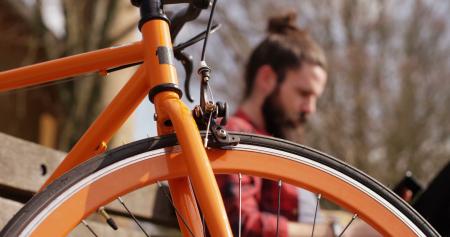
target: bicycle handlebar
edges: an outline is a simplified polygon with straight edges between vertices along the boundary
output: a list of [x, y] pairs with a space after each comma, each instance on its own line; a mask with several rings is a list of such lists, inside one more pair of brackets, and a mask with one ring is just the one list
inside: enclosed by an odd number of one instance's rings
[[[184, 3], [191, 4], [198, 8], [203, 9], [204, 9], [208, 8], [210, 4], [210, 0], [161, 0], [161, 1], [163, 5], [174, 4], [180, 4]], [[131, 0], [132, 5], [139, 7], [141, 6], [143, 0]]]
[[170, 4], [175, 4], [188, 3], [193, 5], [198, 8], [203, 9], [207, 9], [209, 6], [211, 1], [209, 0], [162, 0], [163, 5]]
[[144, 9], [142, 8], [143, 6], [144, 0], [131, 0], [132, 5], [141, 8], [141, 20], [139, 24], [139, 30], [143, 23], [150, 18], [148, 11], [150, 11], [152, 16], [161, 14], [158, 8], [162, 8], [162, 5], [173, 4], [188, 3], [189, 5], [178, 12], [174, 16], [170, 18], [171, 25], [170, 30], [172, 42], [174, 40], [186, 22], [191, 21], [195, 19], [200, 15], [201, 11], [208, 8], [210, 4], [211, 0], [156, 0], [145, 2], [149, 6], [146, 5]]

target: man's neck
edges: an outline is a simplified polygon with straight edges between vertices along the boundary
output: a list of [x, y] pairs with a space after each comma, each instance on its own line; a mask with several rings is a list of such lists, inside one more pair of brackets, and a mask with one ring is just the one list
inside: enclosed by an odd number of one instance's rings
[[241, 104], [240, 109], [248, 116], [252, 123], [262, 130], [265, 130], [265, 123], [262, 111], [263, 102], [265, 102], [263, 100], [248, 98]]

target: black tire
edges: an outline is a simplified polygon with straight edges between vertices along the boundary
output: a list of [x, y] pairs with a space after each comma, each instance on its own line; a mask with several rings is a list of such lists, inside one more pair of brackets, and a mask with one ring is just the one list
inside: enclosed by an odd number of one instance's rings
[[[171, 147], [177, 145], [177, 141], [174, 135], [155, 137], [134, 142], [112, 150], [96, 157], [84, 163], [61, 177], [51, 184], [44, 190], [33, 197], [9, 222], [0, 233], [0, 236], [19, 236], [43, 209], [47, 207], [50, 203], [70, 188], [86, 177], [102, 170], [118, 162], [122, 161], [139, 154], [163, 148]], [[269, 137], [237, 133], [230, 133], [240, 137], [240, 145], [246, 146], [247, 145], [269, 149], [292, 154], [321, 164], [345, 175], [358, 182], [380, 196], [394, 207], [396, 212], [402, 213], [424, 236], [440, 236], [430, 225], [409, 206], [400, 199], [388, 189], [373, 179], [369, 177], [360, 171], [334, 158], [310, 148], [283, 140]]]

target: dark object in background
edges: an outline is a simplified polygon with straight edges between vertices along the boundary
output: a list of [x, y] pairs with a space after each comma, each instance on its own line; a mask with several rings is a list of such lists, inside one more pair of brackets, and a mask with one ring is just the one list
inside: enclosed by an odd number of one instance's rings
[[156, 195], [155, 200], [152, 217], [154, 222], [160, 224], [164, 226], [174, 227], [178, 227], [178, 223], [175, 210], [172, 205], [171, 200], [169, 187], [166, 185], [162, 185], [158, 187]]
[[401, 197], [406, 201], [409, 203], [411, 203], [423, 189], [421, 185], [418, 182], [412, 175], [411, 171], [407, 171], [404, 177], [393, 189], [394, 193], [395, 193]]
[[413, 206], [442, 236], [450, 236], [450, 161], [446, 166], [433, 180], [428, 187], [423, 193], [416, 201]]

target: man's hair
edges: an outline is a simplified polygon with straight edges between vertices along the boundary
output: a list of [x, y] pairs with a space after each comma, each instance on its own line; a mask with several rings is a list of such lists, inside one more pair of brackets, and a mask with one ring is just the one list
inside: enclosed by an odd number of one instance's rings
[[307, 32], [297, 27], [295, 23], [297, 16], [295, 12], [290, 12], [280, 16], [273, 17], [269, 19], [267, 28], [268, 34], [266, 38], [255, 48], [250, 57], [246, 66], [245, 75], [246, 85], [245, 98], [251, 94], [254, 84], [255, 77], [258, 70], [262, 65], [270, 65], [277, 75], [279, 83], [283, 80], [288, 69], [295, 69], [301, 66], [305, 62], [321, 66], [322, 68], [326, 69], [326, 59], [322, 49], [310, 36]]

